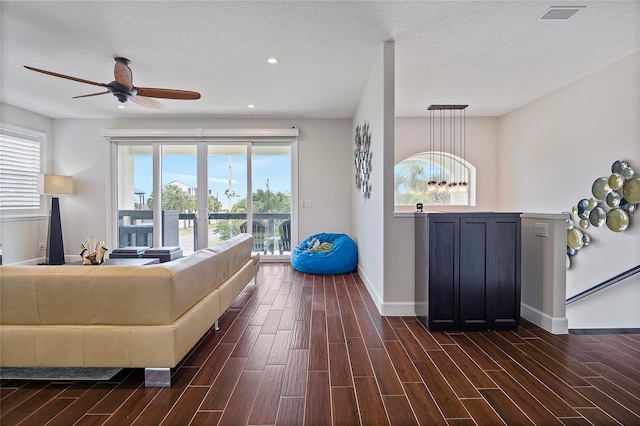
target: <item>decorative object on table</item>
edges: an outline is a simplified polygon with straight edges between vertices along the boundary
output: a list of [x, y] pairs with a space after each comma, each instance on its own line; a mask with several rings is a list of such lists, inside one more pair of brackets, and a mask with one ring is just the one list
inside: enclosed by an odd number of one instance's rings
[[294, 248], [291, 257], [291, 263], [294, 269], [298, 271], [313, 274], [341, 274], [351, 272], [356, 269], [357, 263], [357, 248], [355, 242], [348, 236], [344, 234], [320, 233], [311, 236]]
[[422, 213], [423, 211], [423, 203], [417, 203], [416, 206], [416, 212]]
[[39, 174], [37, 183], [38, 189], [38, 193], [45, 195], [52, 195], [48, 234], [47, 239], [47, 247], [45, 264], [54, 265], [60, 265], [65, 263], [63, 239], [58, 195], [73, 195], [73, 180], [71, 176], [66, 176], [47, 174]]
[[125, 247], [121, 247], [113, 250], [110, 255], [110, 259], [136, 258], [141, 258], [146, 250], [150, 248], [149, 246], [129, 246]]
[[369, 124], [365, 121], [361, 127], [358, 123], [355, 132], [355, 148], [354, 152], [355, 178], [355, 185], [357, 190], [363, 193], [365, 201], [370, 198], [371, 188], [369, 181], [371, 170], [371, 162], [372, 154], [370, 151], [370, 147], [371, 135], [369, 131]]
[[142, 256], [144, 258], [158, 258], [160, 263], [162, 263], [174, 260], [183, 257], [183, 253], [182, 249], [178, 246], [165, 246], [161, 247], [157, 247], [149, 248], [145, 250]]
[[599, 177], [593, 183], [591, 189], [591, 199], [581, 199], [571, 210], [572, 215], [577, 216], [577, 226], [573, 218], [567, 220], [567, 243], [566, 266], [569, 270], [571, 263], [571, 258], [575, 256], [579, 250], [591, 243], [591, 237], [583, 231], [589, 227], [598, 228], [605, 226], [613, 232], [622, 232], [627, 229], [630, 223], [630, 216], [637, 212], [640, 207], [640, 179], [625, 160], [616, 160], [611, 167], [611, 174], [607, 177]]
[[81, 251], [79, 254], [83, 260], [83, 264], [88, 265], [100, 265], [105, 261], [104, 256], [108, 248], [104, 241], [96, 242], [96, 239], [93, 237], [89, 237], [85, 242], [81, 243]]

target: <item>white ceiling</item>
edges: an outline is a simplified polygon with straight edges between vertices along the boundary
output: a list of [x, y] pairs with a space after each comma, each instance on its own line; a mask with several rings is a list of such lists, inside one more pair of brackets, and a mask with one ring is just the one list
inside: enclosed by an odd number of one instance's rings
[[[1, 101], [55, 118], [223, 116], [228, 117], [352, 117], [370, 72], [384, 40], [394, 40], [396, 61], [396, 116], [426, 116], [429, 104], [470, 104], [466, 115], [495, 116], [503, 114], [593, 72], [640, 49], [640, 1], [509, 1], [69, 1], [1, 1]], [[115, 107], [120, 103], [111, 95], [74, 99], [70, 97], [100, 91], [97, 87], [27, 71], [23, 64], [106, 84], [113, 80], [113, 56], [129, 57], [135, 85], [200, 91], [202, 98], [196, 101], [161, 100], [168, 108], [158, 113], [129, 102], [124, 110]], [[538, 19], [550, 6], [585, 5], [583, 9], [566, 21], [542, 21]], [[269, 55], [281, 60], [275, 66], [265, 63]]]

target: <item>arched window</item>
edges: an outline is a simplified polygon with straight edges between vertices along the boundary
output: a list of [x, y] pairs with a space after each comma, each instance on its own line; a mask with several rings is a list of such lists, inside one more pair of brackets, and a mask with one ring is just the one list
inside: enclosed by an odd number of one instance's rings
[[[422, 203], [426, 206], [431, 205], [475, 206], [475, 167], [460, 157], [444, 152], [421, 152], [399, 162], [394, 168], [394, 179], [395, 183], [394, 202], [395, 206], [413, 206], [417, 203]], [[435, 187], [429, 183], [436, 183]], [[461, 186], [460, 183], [467, 183]], [[462, 189], [466, 185], [466, 190]]]

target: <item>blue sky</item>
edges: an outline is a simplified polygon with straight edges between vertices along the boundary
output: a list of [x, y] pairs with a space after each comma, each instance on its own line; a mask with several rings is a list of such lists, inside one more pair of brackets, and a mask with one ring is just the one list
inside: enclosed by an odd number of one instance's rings
[[[269, 181], [269, 189], [273, 192], [291, 193], [291, 165], [289, 156], [273, 155], [254, 155], [252, 160], [253, 168], [253, 192], [260, 188], [266, 190], [266, 182]], [[176, 180], [190, 186], [196, 187], [197, 176], [196, 155], [163, 155], [163, 162], [162, 185]], [[228, 155], [208, 155], [208, 183], [212, 195], [216, 196], [226, 205], [226, 197], [224, 193], [228, 186]], [[142, 190], [149, 196], [152, 191], [152, 155], [134, 155], [134, 185], [137, 190]], [[246, 197], [246, 156], [232, 156], [232, 188], [237, 194], [236, 200]]]

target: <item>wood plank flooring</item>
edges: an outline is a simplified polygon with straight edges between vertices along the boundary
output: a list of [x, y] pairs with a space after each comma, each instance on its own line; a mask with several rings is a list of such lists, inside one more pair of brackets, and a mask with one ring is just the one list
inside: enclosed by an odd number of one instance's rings
[[552, 335], [525, 321], [516, 332], [429, 332], [413, 317], [381, 317], [358, 275], [316, 276], [294, 272], [289, 264], [262, 264], [256, 284], [252, 282], [220, 319], [220, 331], [210, 330], [173, 372], [172, 388], [144, 388], [142, 369], [125, 369], [109, 382], [24, 381], [6, 380], [0, 384], [0, 425], [323, 425], [562, 425], [640, 425], [640, 335]]

